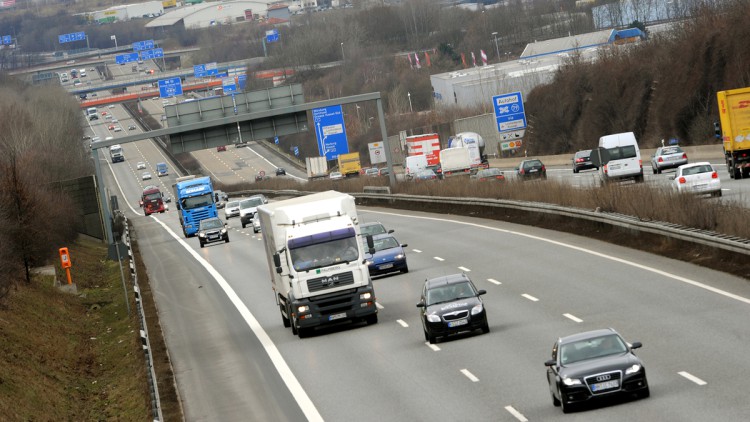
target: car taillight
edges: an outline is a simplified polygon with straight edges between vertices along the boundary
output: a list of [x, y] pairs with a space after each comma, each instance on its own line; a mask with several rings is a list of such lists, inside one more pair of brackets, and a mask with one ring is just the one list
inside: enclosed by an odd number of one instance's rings
[[585, 161], [581, 158], [577, 158], [575, 161], [579, 163]]
[[686, 179], [684, 177], [680, 177], [678, 180], [678, 181], [680, 184], [684, 184], [686, 183]]
[[541, 168], [541, 171], [545, 171], [546, 170], [544, 164]]
[[682, 158], [682, 159], [686, 159], [686, 161], [688, 157], [687, 157], [686, 153], [683, 153]]
[[520, 174], [524, 174], [525, 172], [523, 168], [521, 169], [520, 170]]
[[663, 158], [661, 157], [659, 157], [657, 161], [660, 163], [664, 162], [663, 161]]
[[718, 175], [716, 171], [712, 172], [712, 176], [711, 174], [712, 179], [717, 179], [718, 177]]

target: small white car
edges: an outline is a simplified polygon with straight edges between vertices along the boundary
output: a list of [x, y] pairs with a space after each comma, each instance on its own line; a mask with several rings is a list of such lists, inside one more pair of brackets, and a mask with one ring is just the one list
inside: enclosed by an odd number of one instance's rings
[[122, 128], [120, 126], [116, 126], [114, 129], [114, 132], [118, 132], [122, 131]]
[[341, 172], [332, 172], [329, 174], [329, 178], [332, 180], [339, 180], [343, 179], [343, 176]]
[[146, 164], [143, 162], [138, 162], [137, 165], [137, 169], [139, 170], [144, 169], [146, 168]]
[[150, 172], [147, 171], [142, 173], [142, 180], [148, 180], [152, 179], [152, 176]]
[[699, 162], [697, 163], [686, 164], [677, 168], [675, 175], [672, 182], [674, 189], [681, 193], [709, 194], [718, 197], [722, 196], [720, 179], [717, 172], [709, 162]]

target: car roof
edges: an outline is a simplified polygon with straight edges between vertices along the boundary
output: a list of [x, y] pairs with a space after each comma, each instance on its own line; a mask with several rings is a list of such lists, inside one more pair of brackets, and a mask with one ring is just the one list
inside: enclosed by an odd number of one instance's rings
[[425, 280], [425, 284], [427, 289], [431, 289], [440, 286], [448, 285], [466, 281], [470, 281], [468, 277], [462, 273], [443, 276]]
[[571, 335], [565, 337], [561, 337], [559, 340], [560, 344], [565, 344], [578, 341], [595, 338], [607, 335], [618, 334], [614, 329], [610, 328], [601, 329], [584, 332]]
[[703, 162], [698, 162], [686, 164], [679, 166], [679, 168], [689, 168], [699, 166], [708, 165], [713, 167], [710, 162], [705, 161]]

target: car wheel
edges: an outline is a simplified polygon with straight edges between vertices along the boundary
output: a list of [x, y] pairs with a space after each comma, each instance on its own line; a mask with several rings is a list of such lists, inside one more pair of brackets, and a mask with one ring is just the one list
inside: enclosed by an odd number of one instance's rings
[[244, 223], [241, 223], [243, 229], [244, 228], [246, 227], [246, 223], [242, 222]]
[[290, 323], [293, 335], [298, 335], [298, 328], [295, 320], [290, 316], [289, 315], [290, 321]]
[[225, 243], [229, 243], [229, 240], [230, 242], [228, 235], [225, 239]]
[[713, 196], [718, 197], [722, 197], [722, 191], [720, 190], [718, 191], [716, 191], [713, 195]]
[[204, 243], [202, 242], [200, 242], [200, 247], [203, 248], [204, 248]]
[[373, 314], [366, 317], [365, 318], [365, 322], [369, 325], [377, 324], [378, 320], [378, 316], [377, 314]]
[[657, 174], [657, 170], [656, 167], [653, 167], [652, 170], [653, 170], [653, 174]]
[[560, 406], [563, 413], [567, 414], [572, 412], [573, 410], [573, 406], [565, 401], [564, 397], [561, 392], [559, 388], [558, 389], [558, 394], [560, 397]]
[[552, 398], [552, 402], [553, 406], [558, 407], [560, 407], [561, 403], [552, 391], [550, 391], [551, 396]]
[[408, 273], [409, 271], [408, 265], [404, 267], [401, 271], [403, 273]]
[[650, 391], [649, 387], [646, 387], [645, 389], [641, 391], [637, 394], [638, 398], [643, 399], [650, 397]]
[[258, 233], [258, 231], [255, 227], [253, 230], [254, 233]]
[[290, 321], [284, 308], [280, 305], [279, 307], [282, 319], [283, 326], [286, 328], [288, 328], [291, 326]]
[[576, 168], [574, 168], [573, 171], [574, 174], [576, 174], [580, 171]]
[[425, 340], [425, 341], [429, 341], [430, 339], [428, 334], [426, 330], [424, 329], [423, 329]]
[[482, 331], [485, 335], [486, 334], [490, 332], [490, 329], [488, 323], [485, 323], [482, 327]]

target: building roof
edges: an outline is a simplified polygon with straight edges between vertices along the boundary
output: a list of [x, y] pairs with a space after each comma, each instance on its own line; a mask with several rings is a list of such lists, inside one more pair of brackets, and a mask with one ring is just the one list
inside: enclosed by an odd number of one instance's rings
[[613, 31], [612, 29], [609, 29], [600, 31], [572, 36], [536, 42], [527, 45], [520, 57], [523, 58], [530, 58], [545, 55], [558, 54], [578, 50], [595, 47], [607, 44]]
[[243, 13], [245, 8], [249, 8], [255, 10], [268, 10], [268, 5], [278, 0], [256, 0], [248, 1], [238, 0], [236, 1], [223, 1], [205, 2], [189, 6], [180, 7], [170, 11], [154, 19], [145, 25], [149, 28], [167, 26], [172, 26], [187, 17], [215, 7], [225, 7], [229, 5], [241, 5]]

